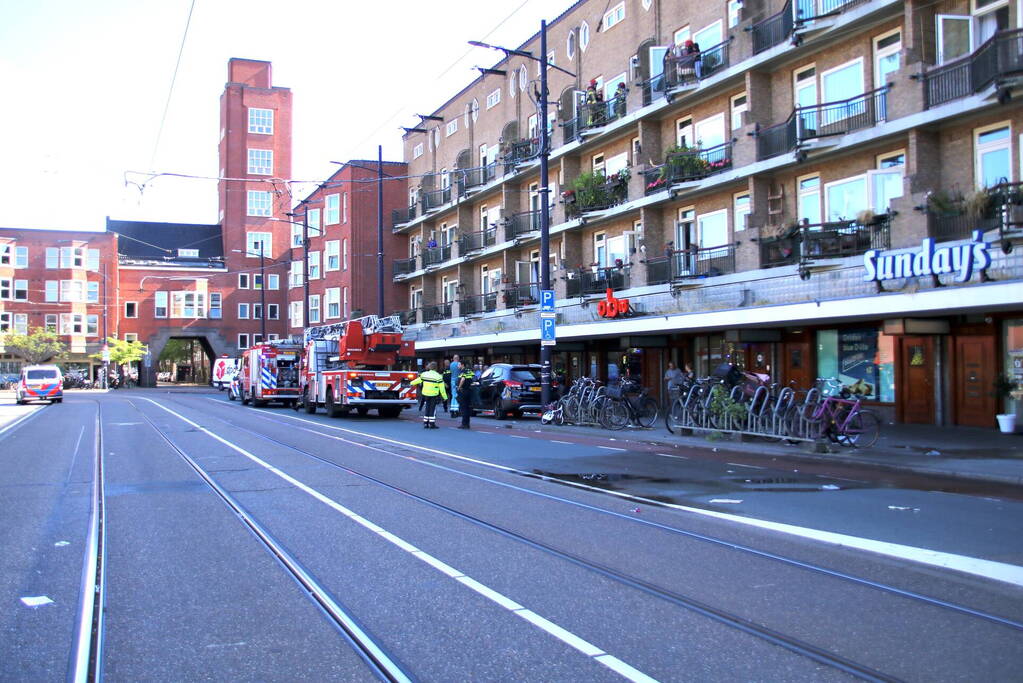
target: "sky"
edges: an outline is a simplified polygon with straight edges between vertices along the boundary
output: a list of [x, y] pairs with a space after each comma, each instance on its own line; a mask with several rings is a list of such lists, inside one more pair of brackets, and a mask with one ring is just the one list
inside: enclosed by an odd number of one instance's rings
[[6, 106], [0, 107], [0, 227], [102, 230], [107, 219], [207, 223], [217, 223], [216, 180], [160, 178], [140, 189], [125, 182], [125, 173], [154, 171], [213, 177], [218, 174], [219, 98], [227, 81], [227, 60], [234, 57], [271, 61], [274, 85], [291, 89], [293, 96], [293, 178], [314, 181], [328, 176], [336, 169], [331, 160], [375, 159], [382, 144], [385, 160], [402, 160], [401, 127], [417, 123], [414, 113], [430, 113], [479, 75], [474, 66], [492, 66], [502, 54], [466, 45], [473, 39], [515, 48], [539, 30], [541, 19], [553, 20], [575, 0], [450, 0], [440, 3], [382, 0], [367, 3], [342, 0], [178, 0], [0, 0], [0, 89]]

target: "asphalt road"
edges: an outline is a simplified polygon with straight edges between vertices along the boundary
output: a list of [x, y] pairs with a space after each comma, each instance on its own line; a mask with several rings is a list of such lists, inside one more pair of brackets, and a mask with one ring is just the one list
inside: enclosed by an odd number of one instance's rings
[[280, 408], [244, 408], [216, 392], [123, 391], [97, 396], [70, 395], [0, 435], [0, 544], [7, 550], [0, 564], [0, 679], [51, 680], [65, 678], [75, 648], [97, 457], [102, 456], [104, 619], [92, 644], [103, 674], [113, 680], [367, 680], [382, 676], [395, 680], [845, 680], [1011, 680], [1023, 663], [1023, 544], [1019, 535], [1020, 503], [1002, 499], [879, 486], [870, 481], [796, 472], [786, 463], [724, 462], [709, 451], [659, 453], [650, 445], [554, 433], [529, 422], [510, 427], [476, 418], [473, 431], [423, 430], [412, 415], [399, 420], [311, 416]]

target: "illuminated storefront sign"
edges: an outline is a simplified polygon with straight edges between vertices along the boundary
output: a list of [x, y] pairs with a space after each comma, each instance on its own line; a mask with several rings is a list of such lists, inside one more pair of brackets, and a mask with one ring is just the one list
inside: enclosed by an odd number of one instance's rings
[[936, 247], [934, 238], [925, 238], [919, 250], [915, 252], [886, 253], [882, 250], [870, 249], [864, 255], [864, 282], [955, 273], [955, 281], [960, 282], [968, 282], [975, 271], [982, 273], [991, 265], [990, 244], [983, 241], [982, 231], [974, 229], [972, 240], [968, 243]]

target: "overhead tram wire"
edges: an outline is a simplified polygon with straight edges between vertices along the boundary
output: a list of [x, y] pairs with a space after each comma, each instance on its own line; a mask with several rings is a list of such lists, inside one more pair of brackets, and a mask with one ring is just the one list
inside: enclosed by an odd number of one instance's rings
[[195, 5], [195, 0], [192, 0], [189, 10], [179, 49], [177, 58], [168, 93], [153, 149], [150, 164], [151, 169], [155, 165], [155, 161], [164, 128], [176, 81], [191, 20]]

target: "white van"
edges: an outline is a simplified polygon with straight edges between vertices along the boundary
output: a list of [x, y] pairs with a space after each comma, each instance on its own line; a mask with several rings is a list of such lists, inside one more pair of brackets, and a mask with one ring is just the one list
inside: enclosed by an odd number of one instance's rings
[[229, 386], [234, 375], [237, 374], [240, 362], [240, 358], [221, 357], [216, 359], [214, 362], [211, 379], [211, 385], [222, 391]]
[[17, 403], [22, 404], [35, 400], [48, 400], [52, 403], [61, 403], [63, 396], [63, 378], [60, 369], [55, 365], [29, 365], [22, 368], [20, 378], [15, 390]]

